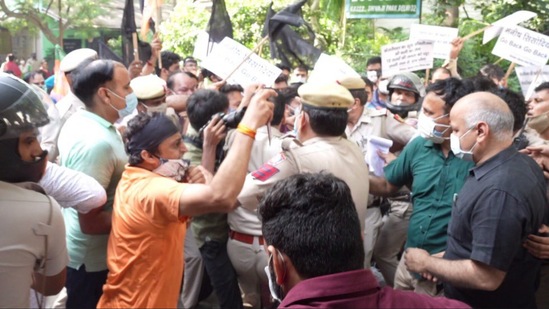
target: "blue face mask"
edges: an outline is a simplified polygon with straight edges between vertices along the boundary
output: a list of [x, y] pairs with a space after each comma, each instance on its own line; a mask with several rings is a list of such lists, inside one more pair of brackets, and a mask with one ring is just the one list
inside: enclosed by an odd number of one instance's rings
[[123, 98], [117, 94], [113, 91], [107, 88], [107, 90], [119, 98], [125, 100], [126, 104], [125, 108], [121, 109], [116, 109], [111, 103], [110, 106], [118, 112], [120, 118], [123, 118], [131, 114], [135, 109], [138, 103], [137, 95], [133, 92], [129, 94], [124, 98]]

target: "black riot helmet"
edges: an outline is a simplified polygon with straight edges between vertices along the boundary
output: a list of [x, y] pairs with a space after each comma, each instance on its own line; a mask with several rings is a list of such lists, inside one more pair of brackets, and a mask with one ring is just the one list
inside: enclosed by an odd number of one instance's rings
[[[387, 108], [393, 113], [405, 118], [410, 111], [420, 111], [422, 100], [426, 93], [425, 88], [419, 77], [415, 74], [410, 72], [396, 74], [392, 77], [387, 86], [389, 95], [386, 104]], [[411, 104], [400, 104], [400, 102], [392, 102], [392, 96], [395, 89], [399, 89], [411, 92], [415, 94], [415, 103]]]
[[43, 152], [39, 159], [31, 162], [23, 161], [19, 153], [19, 135], [23, 132], [34, 130], [48, 123], [49, 119], [48, 115], [39, 95], [26, 83], [12, 75], [8, 74], [0, 73], [0, 93], [2, 94], [0, 98], [0, 181], [13, 182], [17, 182], [30, 181], [37, 182], [41, 177], [45, 168], [47, 152]]

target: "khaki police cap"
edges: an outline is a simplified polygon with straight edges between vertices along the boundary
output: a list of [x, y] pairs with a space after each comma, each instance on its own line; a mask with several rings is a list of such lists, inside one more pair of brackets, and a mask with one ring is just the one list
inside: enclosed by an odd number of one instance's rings
[[344, 87], [334, 82], [332, 83], [318, 83], [312, 82], [304, 84], [298, 88], [298, 93], [301, 99], [302, 103], [318, 108], [343, 108], [347, 109], [354, 103], [354, 99], [350, 92]]
[[362, 78], [353, 76], [348, 76], [338, 80], [338, 83], [346, 88], [346, 89], [351, 90], [364, 90], [366, 84]]
[[60, 70], [63, 72], [70, 72], [77, 68], [80, 64], [89, 59], [98, 59], [98, 55], [96, 51], [88, 48], [82, 48], [70, 52], [63, 58], [60, 64]]
[[142, 100], [151, 99], [162, 97], [165, 93], [165, 84], [164, 80], [153, 74], [141, 76], [135, 78], [131, 80], [130, 85], [137, 97], [137, 98]]

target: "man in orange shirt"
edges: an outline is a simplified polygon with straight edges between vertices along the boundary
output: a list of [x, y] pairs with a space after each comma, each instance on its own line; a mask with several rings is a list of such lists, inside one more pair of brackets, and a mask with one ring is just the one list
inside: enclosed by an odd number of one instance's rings
[[[233, 147], [214, 177], [202, 167], [188, 169], [180, 158], [186, 149], [176, 125], [164, 115], [158, 114], [151, 116], [141, 113], [128, 123], [126, 135], [126, 150], [129, 155], [129, 162], [117, 187], [113, 209], [111, 233], [109, 239], [107, 258], [109, 273], [98, 308], [176, 308], [183, 270], [183, 242], [185, 235], [187, 219], [192, 216], [213, 212], [228, 212], [235, 208], [237, 196], [243, 185], [256, 129], [266, 124], [272, 116], [273, 104], [267, 101], [268, 97], [275, 94], [273, 90], [262, 90], [253, 99], [237, 129], [239, 133]], [[210, 126], [214, 130], [224, 130], [223, 123]], [[205, 180], [206, 184], [196, 183]]]

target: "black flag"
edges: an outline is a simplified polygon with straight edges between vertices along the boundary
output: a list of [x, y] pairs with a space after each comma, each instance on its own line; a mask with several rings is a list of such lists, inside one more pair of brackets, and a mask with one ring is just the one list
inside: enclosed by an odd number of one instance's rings
[[136, 32], [135, 14], [134, 11], [134, 4], [133, 0], [126, 0], [125, 6], [124, 8], [121, 28], [122, 30], [122, 34], [126, 37], [127, 37], [131, 38], [132, 34]]
[[[267, 13], [263, 34], [269, 36], [270, 40], [270, 44], [271, 58], [280, 60], [283, 64], [291, 67], [297, 64], [304, 65], [311, 68], [321, 55], [321, 50], [317, 48], [312, 44], [315, 38], [315, 34], [311, 27], [304, 19], [302, 13], [302, 7], [307, 1], [301, 0], [276, 13], [272, 9], [272, 2]], [[308, 38], [304, 38], [291, 27], [305, 27], [308, 34]]]
[[[126, 0], [123, 15], [121, 28], [122, 34], [122, 47], [123, 63], [129, 65], [134, 59], [134, 49], [132, 35], [134, 33], [136, 33], [137, 29], [135, 21], [134, 0]], [[140, 59], [142, 62], [146, 62], [150, 58], [151, 54], [151, 48], [149, 44], [138, 39], [138, 47]], [[109, 59], [115, 59], [112, 57], [106, 57]]]
[[122, 35], [122, 47], [123, 61], [127, 66], [133, 59], [133, 52], [134, 48], [132, 38], [132, 34], [137, 31], [135, 20], [134, 4], [132, 0], [126, 0], [124, 9], [123, 14], [121, 27]]
[[210, 42], [214, 42], [218, 43], [226, 37], [233, 38], [233, 29], [231, 21], [228, 12], [227, 12], [224, 0], [213, 0], [211, 16], [207, 25], [207, 29], [206, 30], [209, 35]]

